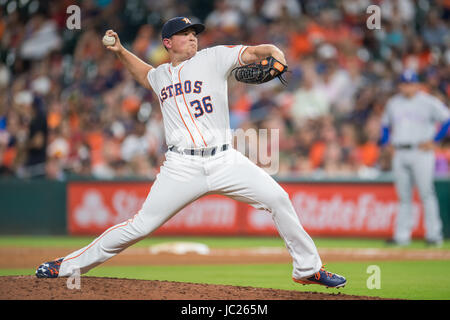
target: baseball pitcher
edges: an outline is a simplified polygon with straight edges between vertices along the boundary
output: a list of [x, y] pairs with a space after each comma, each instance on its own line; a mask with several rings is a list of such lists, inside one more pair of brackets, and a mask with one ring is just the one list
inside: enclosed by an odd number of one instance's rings
[[135, 79], [145, 88], [154, 90], [159, 99], [165, 131], [165, 137], [168, 148], [165, 161], [142, 207], [133, 218], [110, 228], [85, 247], [57, 260], [42, 264], [36, 271], [36, 277], [52, 278], [69, 276], [77, 269], [84, 273], [114, 256], [133, 244], [149, 235], [187, 205], [206, 194], [220, 194], [269, 212], [293, 260], [292, 280], [304, 284], [316, 284], [338, 288], [347, 284], [344, 277], [325, 271], [314, 243], [302, 226], [287, 194], [273, 178], [231, 146], [227, 88], [227, 80], [232, 72], [239, 81], [256, 84], [265, 82], [281, 76], [288, 68], [283, 53], [273, 45], [243, 46], [216, 46], [198, 51], [198, 36], [205, 28], [203, 24], [195, 23], [184, 17], [177, 17], [167, 21], [162, 28], [162, 41], [169, 54], [170, 62], [154, 67], [141, 60], [121, 45], [118, 35], [111, 29], [105, 35], [116, 38], [106, 48], [115, 53]]

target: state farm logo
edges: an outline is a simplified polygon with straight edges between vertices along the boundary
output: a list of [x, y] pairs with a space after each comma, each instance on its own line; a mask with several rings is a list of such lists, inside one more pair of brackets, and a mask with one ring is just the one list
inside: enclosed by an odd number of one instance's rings
[[75, 216], [76, 223], [84, 227], [93, 224], [99, 226], [103, 226], [108, 223], [110, 219], [111, 213], [109, 209], [105, 206], [103, 201], [102, 194], [95, 190], [87, 190], [84, 195], [81, 202], [80, 206], [76, 207], [74, 212]]
[[128, 192], [124, 190], [119, 190], [113, 193], [110, 206], [104, 197], [106, 196], [99, 191], [94, 189], [88, 189], [83, 193], [80, 204], [74, 209], [74, 218], [76, 223], [81, 227], [87, 227], [91, 226], [102, 227], [102, 228], [120, 223], [134, 216], [140, 209], [145, 199], [137, 195], [133, 192]]

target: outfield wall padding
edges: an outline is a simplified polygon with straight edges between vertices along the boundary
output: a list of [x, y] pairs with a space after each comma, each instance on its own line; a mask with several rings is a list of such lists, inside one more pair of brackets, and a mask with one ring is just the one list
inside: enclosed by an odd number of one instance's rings
[[67, 234], [66, 213], [66, 182], [62, 182], [43, 179], [30, 180], [14, 179], [0, 179], [0, 234]]

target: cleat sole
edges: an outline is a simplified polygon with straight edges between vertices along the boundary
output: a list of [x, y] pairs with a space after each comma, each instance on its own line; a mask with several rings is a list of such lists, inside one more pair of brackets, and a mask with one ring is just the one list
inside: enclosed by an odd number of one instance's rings
[[346, 283], [346, 280], [345, 282], [335, 286], [327, 286], [327, 285], [316, 282], [305, 280], [301, 280], [293, 278], [292, 278], [294, 282], [298, 283], [303, 285], [303, 286], [312, 284], [317, 285], [323, 286], [327, 288], [332, 288], [339, 289], [345, 287]]

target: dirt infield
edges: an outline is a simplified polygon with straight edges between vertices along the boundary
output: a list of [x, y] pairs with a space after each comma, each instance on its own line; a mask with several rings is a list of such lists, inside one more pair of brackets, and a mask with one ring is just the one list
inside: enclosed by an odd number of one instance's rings
[[281, 290], [223, 285], [218, 285], [142, 280], [89, 277], [82, 277], [80, 290], [71, 290], [67, 288], [67, 279], [38, 279], [33, 276], [9, 276], [0, 278], [0, 300], [42, 300], [120, 300], [370, 300], [378, 298], [347, 295], [336, 293], [330, 294]]
[[[121, 300], [247, 300], [333, 300], [340, 299], [361, 300], [378, 299], [373, 297], [355, 296], [338, 294], [338, 290], [330, 289], [331, 294], [230, 286], [157, 281], [86, 277], [82, 277], [82, 290], [69, 290], [66, 283], [67, 279], [38, 279], [33, 276], [9, 276], [0, 278], [0, 299], [27, 300], [27, 299], [92, 300], [116, 299]], [[152, 254], [148, 248], [130, 248], [108, 261], [103, 265], [147, 265], [226, 264], [276, 263], [291, 263], [291, 258], [285, 248], [219, 249], [213, 249], [207, 254], [199, 254], [195, 253], [179, 254], [164, 252]], [[427, 260], [450, 259], [450, 250], [372, 249], [344, 249], [318, 249], [323, 262], [342, 261], [399, 260]], [[0, 248], [0, 268], [36, 268], [40, 263], [64, 256], [74, 250], [66, 248], [5, 248]]]
[[[179, 254], [164, 252], [156, 254], [151, 254], [149, 248], [129, 248], [108, 261], [103, 265], [178, 265], [211, 264], [289, 263], [292, 261], [286, 249], [275, 247], [265, 247], [261, 248], [239, 248], [213, 249], [207, 254], [199, 254], [195, 253]], [[324, 263], [339, 261], [365, 261], [378, 260], [393, 261], [398, 260], [402, 261], [409, 260], [450, 260], [450, 250], [436, 249], [432, 250], [392, 249], [347, 249], [343, 248], [329, 249], [321, 248], [319, 253]], [[61, 248], [20, 248], [2, 247], [0, 251], [0, 268], [34, 268], [43, 262], [64, 256], [73, 251], [73, 249]]]

